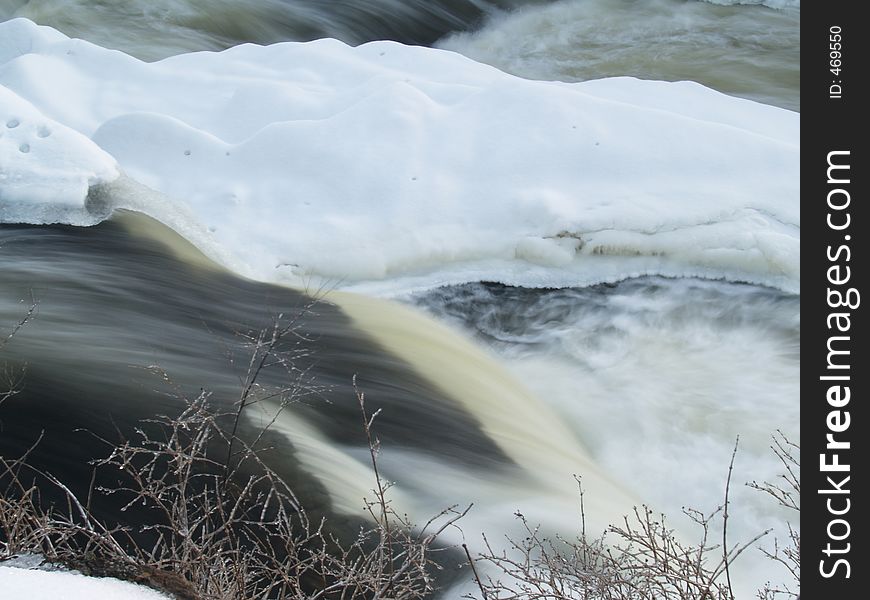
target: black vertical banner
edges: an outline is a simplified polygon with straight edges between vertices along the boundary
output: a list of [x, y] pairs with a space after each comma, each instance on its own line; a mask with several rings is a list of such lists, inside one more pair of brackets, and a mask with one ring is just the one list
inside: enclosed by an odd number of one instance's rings
[[866, 70], [870, 62], [867, 45], [868, 29], [859, 12], [866, 4], [847, 0], [831, 0], [802, 6], [801, 58], [802, 273], [806, 294], [802, 294], [803, 310], [801, 412], [802, 418], [801, 587], [804, 598], [848, 600], [868, 597], [868, 579], [866, 511], [870, 510], [868, 471], [868, 383], [870, 376], [868, 333], [865, 303], [870, 303], [870, 293], [864, 283], [870, 270], [866, 237], [870, 236], [870, 211], [866, 209], [868, 169], [865, 115], [870, 107]]

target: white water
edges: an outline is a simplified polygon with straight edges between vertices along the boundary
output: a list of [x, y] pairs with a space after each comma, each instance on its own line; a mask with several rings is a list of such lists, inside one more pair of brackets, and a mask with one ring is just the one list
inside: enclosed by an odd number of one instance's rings
[[[467, 542], [473, 550], [481, 549], [481, 534], [489, 536], [495, 549], [507, 545], [503, 535], [520, 535], [512, 515], [518, 510], [549, 533], [574, 532], [574, 524], [579, 522], [579, 499], [573, 474], [582, 474], [586, 497], [585, 506], [588, 531], [600, 533], [643, 501], [601, 467], [590, 454], [582, 432], [565, 419], [548, 397], [530, 394], [523, 383], [463, 336], [407, 307], [353, 294], [330, 292], [325, 299], [338, 304], [357, 326], [373, 338], [381, 347], [409, 362], [414, 371], [443, 391], [445, 397], [454, 399], [514, 464], [509, 466], [495, 462], [489, 467], [462, 467], [455, 462], [452, 448], [443, 448], [440, 457], [406, 448], [381, 447], [378, 466], [388, 481], [395, 484], [390, 494], [392, 506], [399, 514], [407, 513], [419, 521], [454, 505], [461, 509], [474, 503], [473, 510], [461, 520], [460, 527], [447, 530], [442, 540], [453, 543]], [[287, 413], [275, 425], [292, 440], [302, 462], [325, 483], [340, 510], [359, 513], [361, 497], [372, 498], [373, 477], [368, 449], [330, 446], [311, 428]], [[425, 432], [426, 423], [413, 423], [413, 429]]]
[[[498, 355], [542, 397], [548, 399], [594, 450], [593, 454], [623, 475], [620, 479], [656, 492], [656, 506], [674, 495], [668, 486], [655, 485], [661, 469], [638, 470], [636, 462], [666, 465], [688, 454], [706, 462], [704, 467], [686, 474], [685, 489], [675, 496], [707, 506], [716, 504], [720, 491], [698, 484], [704, 472], [722, 471], [738, 434], [742, 435], [741, 454], [747, 478], [771, 477], [772, 456], [768, 457], [769, 434], [780, 427], [793, 437], [797, 437], [800, 314], [799, 299], [761, 288], [703, 281], [655, 278], [626, 282], [610, 287], [541, 292], [491, 289], [480, 285], [459, 286], [416, 295], [413, 301], [442, 319], [447, 319], [467, 329]], [[632, 435], [613, 435], [622, 429]]]
[[[795, 110], [799, 109], [799, 59], [800, 21], [799, 2], [703, 2], [676, 0], [562, 0], [543, 6], [525, 6], [513, 11], [494, 14], [480, 30], [456, 33], [438, 42], [437, 46], [452, 50], [520, 76], [534, 79], [574, 81], [629, 75], [645, 79], [673, 81], [693, 80], [727, 93]], [[765, 6], [742, 6], [736, 4], [752, 4]]]
[[[710, 511], [723, 504], [728, 465], [736, 438], [741, 436], [731, 487], [730, 543], [747, 541], [768, 528], [783, 537], [783, 520], [794, 517], [777, 508], [765, 495], [744, 486], [747, 481], [776, 481], [781, 467], [769, 448], [772, 433], [779, 429], [793, 441], [799, 442], [800, 307], [798, 298], [762, 288], [692, 280], [650, 279], [622, 282], [618, 286], [542, 292], [470, 284], [416, 295], [413, 300], [436, 316], [464, 328], [497, 355], [512, 374], [528, 384], [590, 448], [594, 460], [632, 492], [671, 518], [684, 535], [693, 531], [680, 512], [684, 506]], [[787, 577], [753, 550], [737, 564], [740, 597], [752, 597], [755, 587], [767, 578]], [[760, 547], [772, 548], [772, 539], [765, 539]], [[560, 519], [570, 519], [571, 513], [563, 509]]]

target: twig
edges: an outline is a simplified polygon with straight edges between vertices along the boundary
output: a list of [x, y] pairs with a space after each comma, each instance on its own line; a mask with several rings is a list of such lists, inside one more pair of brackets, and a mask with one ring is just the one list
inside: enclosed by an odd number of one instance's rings
[[729, 465], [725, 489], [725, 496], [723, 514], [723, 528], [722, 539], [723, 557], [727, 586], [731, 600], [734, 600], [734, 597], [730, 574], [730, 563], [727, 544], [727, 526], [729, 515], [728, 509], [729, 507], [729, 499], [730, 485], [733, 467], [739, 443], [739, 434], [736, 438]]
[[12, 328], [9, 334], [4, 338], [0, 339], [0, 349], [7, 345], [20, 330], [24, 326], [35, 317], [38, 312], [39, 303], [35, 298], [31, 289], [30, 294], [30, 303], [26, 312]]
[[482, 600], [487, 600], [487, 595], [481, 580], [478, 573], [473, 559], [470, 554], [469, 550], [466, 543], [462, 543], [462, 547], [467, 557], [468, 563], [471, 568], [474, 578], [481, 592], [482, 596]]

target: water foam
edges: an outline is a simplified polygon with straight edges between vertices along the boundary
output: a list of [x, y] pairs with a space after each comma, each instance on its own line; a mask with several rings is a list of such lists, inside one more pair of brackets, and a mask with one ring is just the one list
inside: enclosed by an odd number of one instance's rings
[[[496, 354], [504, 366], [531, 388], [572, 434], [586, 441], [594, 461], [630, 490], [667, 515], [673, 524], [692, 530], [679, 516], [683, 506], [710, 511], [721, 505], [728, 463], [737, 435], [741, 436], [731, 489], [730, 540], [747, 540], [770, 528], [782, 539], [787, 533], [786, 521], [793, 516], [742, 482], [777, 480], [781, 467], [769, 447], [771, 434], [778, 429], [799, 443], [800, 298], [769, 289], [695, 280], [650, 278], [593, 288], [541, 291], [477, 284], [444, 288], [415, 296], [415, 301], [440, 319], [460, 325]], [[750, 597], [763, 582], [788, 576], [770, 561], [743, 559], [735, 564], [740, 597]], [[772, 536], [760, 544], [772, 551]]]

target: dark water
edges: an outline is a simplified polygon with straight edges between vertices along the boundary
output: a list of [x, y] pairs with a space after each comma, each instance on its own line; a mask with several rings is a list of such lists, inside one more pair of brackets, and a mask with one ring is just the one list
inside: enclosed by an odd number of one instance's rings
[[353, 45], [373, 40], [389, 39], [409, 44], [429, 45], [450, 32], [467, 30], [478, 26], [489, 13], [522, 5], [544, 4], [549, 0], [369, 0], [362, 2], [351, 0], [217, 0], [207, 3], [207, 8], [194, 0], [128, 0], [124, 1], [56, 0], [0, 0], [0, 20], [21, 16], [56, 28], [73, 37], [80, 37], [107, 47], [119, 49], [143, 59], [151, 60], [190, 50], [218, 50], [246, 42], [265, 44], [283, 41], [306, 41], [326, 37], [336, 38]]
[[[398, 357], [383, 350], [330, 303], [321, 301], [306, 309], [311, 298], [293, 290], [248, 281], [216, 268], [206, 268], [182, 261], [163, 243], [129, 232], [146, 218], [127, 215], [91, 228], [0, 226], [0, 322], [6, 332], [25, 313], [31, 294], [38, 302], [38, 314], [0, 352], [0, 363], [10, 372], [23, 374], [18, 393], [0, 406], [0, 456], [19, 457], [43, 432], [43, 439], [29, 457], [32, 465], [61, 477], [83, 495], [90, 479], [89, 459], [107, 455], [107, 446], [96, 437], [113, 440], [132, 435], [132, 428], [141, 420], [159, 414], [177, 414], [185, 397], [195, 397], [202, 388], [211, 391], [214, 409], [230, 410], [239, 395], [251, 351], [244, 338], [272, 325], [280, 312], [287, 321], [305, 310], [294, 332], [278, 348], [294, 358], [294, 372], [276, 365], [265, 369], [259, 380], [261, 394], [296, 385], [303, 391], [286, 410], [313, 426], [336, 445], [365, 447], [359, 407], [351, 383], [356, 373], [370, 412], [383, 408], [376, 431], [385, 446], [444, 457], [465, 468], [491, 471], [512, 463], [480, 429], [474, 418]], [[330, 496], [298, 462], [292, 437], [275, 434], [268, 438], [266, 457], [297, 491], [304, 505], [316, 514], [330, 513]], [[259, 432], [259, 415], [254, 408], [243, 425], [243, 436], [250, 439]], [[101, 516], [111, 518], [115, 507], [106, 503]]]
[[485, 344], [506, 350], [517, 347], [526, 347], [531, 350], [551, 348], [560, 344], [559, 331], [569, 325], [584, 332], [589, 340], [628, 335], [628, 322], [643, 323], [646, 327], [667, 331], [702, 327], [721, 332], [751, 328], [767, 338], [777, 340], [785, 356], [797, 360], [799, 356], [800, 334], [800, 296], [757, 286], [688, 279], [684, 280], [655, 277], [644, 277], [583, 288], [529, 289], [482, 282], [443, 287], [413, 295], [412, 302], [442, 320], [454, 322], [471, 332]]

